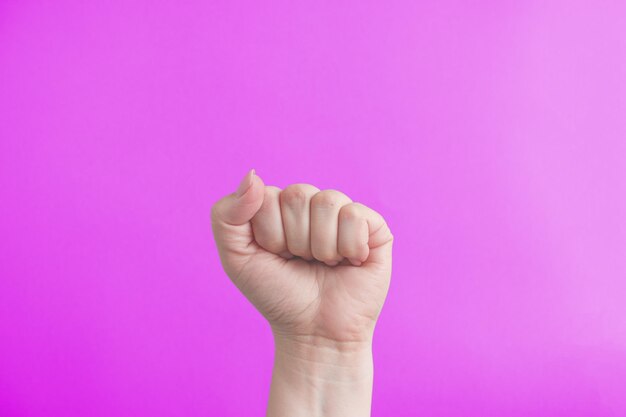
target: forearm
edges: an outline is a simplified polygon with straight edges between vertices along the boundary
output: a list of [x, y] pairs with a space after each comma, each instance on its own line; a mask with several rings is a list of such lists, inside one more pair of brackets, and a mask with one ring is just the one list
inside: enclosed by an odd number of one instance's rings
[[270, 395], [266, 417], [363, 417], [370, 416], [373, 375], [372, 349], [370, 341], [361, 342], [337, 343], [322, 339], [299, 338], [287, 337], [275, 334], [275, 356]]

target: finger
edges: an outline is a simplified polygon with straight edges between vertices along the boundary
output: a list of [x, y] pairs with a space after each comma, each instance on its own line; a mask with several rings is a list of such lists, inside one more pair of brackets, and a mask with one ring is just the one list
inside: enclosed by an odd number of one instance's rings
[[358, 266], [367, 260], [369, 253], [368, 241], [369, 239], [369, 228], [359, 203], [351, 203], [342, 207], [339, 213], [338, 238], [338, 250], [339, 254], [348, 259], [353, 265]]
[[265, 186], [265, 193], [262, 205], [251, 221], [254, 238], [258, 245], [268, 251], [282, 256], [286, 258], [294, 257], [288, 251], [282, 221], [279, 198], [281, 192], [280, 188], [273, 186]]
[[329, 265], [333, 266], [341, 262], [343, 258], [338, 251], [338, 215], [341, 207], [352, 201], [347, 195], [335, 190], [323, 190], [314, 195], [311, 199], [310, 215], [311, 251], [314, 258]]
[[260, 177], [256, 174], [253, 168], [246, 175], [241, 182], [237, 191], [222, 198], [213, 205], [211, 209], [211, 219], [212, 229], [218, 248], [222, 250], [226, 250], [230, 249], [235, 250], [245, 248], [253, 239], [250, 221], [260, 208], [262, 204], [264, 195], [264, 184]]
[[313, 196], [320, 191], [317, 187], [309, 184], [292, 184], [285, 188], [280, 194], [280, 202], [282, 219], [283, 223], [288, 251], [292, 254], [307, 260], [312, 260], [313, 256], [311, 252], [310, 241], [310, 203]]
[[211, 207], [211, 227], [221, 261], [227, 273], [231, 276], [235, 276], [241, 267], [246, 262], [247, 256], [253, 255], [253, 248], [249, 245], [254, 239], [250, 219], [254, 216], [261, 206], [264, 198], [264, 183], [254, 170], [250, 170], [241, 182], [237, 191], [222, 198]]
[[339, 251], [343, 256], [356, 261], [352, 264], [360, 263], [384, 267], [391, 267], [391, 253], [393, 241], [393, 236], [383, 217], [376, 211], [360, 203], [352, 203], [342, 207], [339, 216], [339, 234], [338, 239]]

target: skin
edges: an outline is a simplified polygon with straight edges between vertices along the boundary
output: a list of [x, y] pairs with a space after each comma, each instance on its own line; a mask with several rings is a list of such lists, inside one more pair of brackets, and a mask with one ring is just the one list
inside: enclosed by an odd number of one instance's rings
[[267, 411], [267, 417], [328, 416], [358, 417], [370, 415], [373, 374], [372, 341], [375, 326], [388, 291], [392, 269], [393, 234], [380, 214], [335, 190], [320, 190], [311, 184], [294, 184], [282, 189], [266, 185], [252, 169], [243, 179], [237, 191], [222, 198], [213, 205], [211, 212], [212, 228], [223, 268], [232, 281], [270, 324], [275, 339], [275, 359]]

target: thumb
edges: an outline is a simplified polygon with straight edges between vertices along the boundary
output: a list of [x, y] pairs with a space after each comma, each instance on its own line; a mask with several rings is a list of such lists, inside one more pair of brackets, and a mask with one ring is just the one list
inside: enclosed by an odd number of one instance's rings
[[249, 245], [254, 239], [250, 221], [258, 211], [263, 203], [265, 186], [260, 177], [256, 175], [255, 170], [251, 169], [246, 175], [241, 182], [236, 192], [227, 195], [215, 203], [211, 210], [211, 221], [214, 237], [223, 262], [225, 265], [233, 261], [230, 255], [246, 255], [249, 251]]

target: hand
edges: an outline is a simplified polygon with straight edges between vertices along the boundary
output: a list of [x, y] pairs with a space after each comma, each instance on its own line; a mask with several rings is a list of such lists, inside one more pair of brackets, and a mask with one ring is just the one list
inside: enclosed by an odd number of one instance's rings
[[391, 258], [393, 237], [383, 218], [375, 211], [334, 190], [321, 190], [309, 184], [293, 184], [282, 190], [272, 186], [265, 186], [260, 177], [251, 170], [242, 181], [237, 192], [226, 196], [212, 207], [212, 228], [224, 269], [233, 282], [269, 322], [275, 334], [286, 337], [345, 346], [351, 342], [366, 342], [371, 340], [375, 324], [384, 302], [388, 290], [392, 266]]
[[276, 352], [267, 417], [326, 416], [363, 417], [370, 415], [373, 372], [371, 344], [375, 325], [388, 291], [392, 268], [391, 264], [393, 237], [383, 218], [375, 211], [334, 190], [321, 190], [309, 184], [293, 184], [284, 189], [268, 186], [252, 170], [244, 178], [237, 191], [222, 198], [212, 208], [212, 228], [223, 267], [233, 282], [270, 323], [275, 339]]

